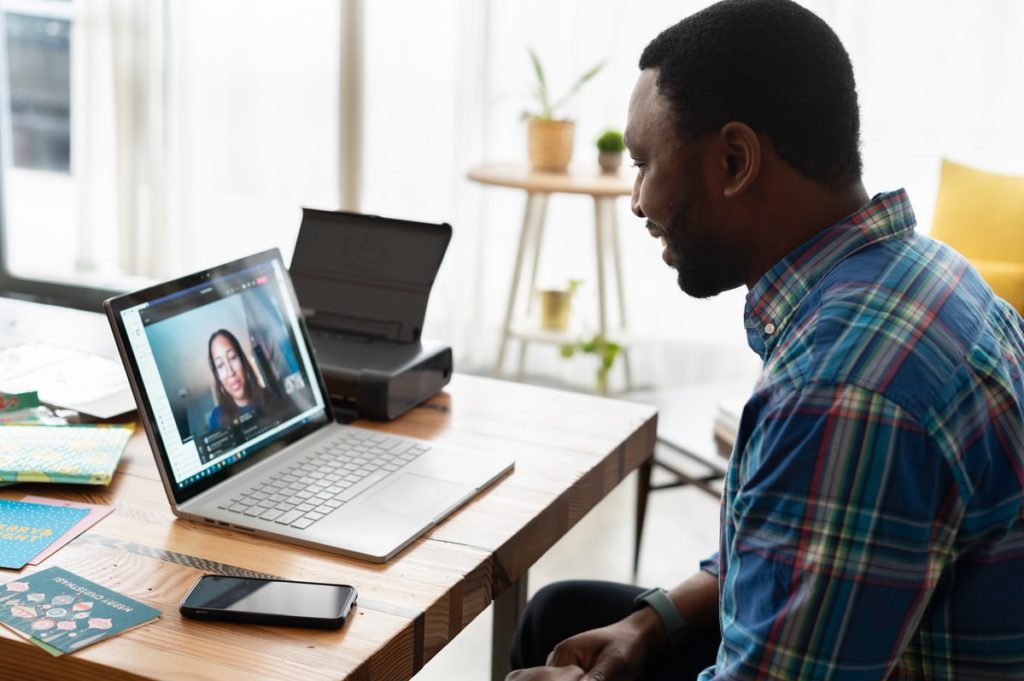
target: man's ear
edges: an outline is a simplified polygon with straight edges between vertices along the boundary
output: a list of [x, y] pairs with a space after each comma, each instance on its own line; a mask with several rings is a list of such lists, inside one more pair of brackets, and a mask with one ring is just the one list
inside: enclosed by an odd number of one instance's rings
[[762, 159], [762, 148], [761, 141], [755, 132], [746, 124], [733, 121], [723, 126], [719, 134], [719, 146], [723, 153], [721, 158], [725, 179], [723, 194], [726, 199], [740, 196], [751, 188], [759, 176]]

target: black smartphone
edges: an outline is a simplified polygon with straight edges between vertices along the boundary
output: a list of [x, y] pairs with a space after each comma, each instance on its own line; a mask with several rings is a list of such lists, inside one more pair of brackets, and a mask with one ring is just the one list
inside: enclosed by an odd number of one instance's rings
[[207, 574], [199, 578], [184, 597], [179, 608], [182, 615], [194, 619], [213, 620], [320, 628], [337, 628], [342, 626], [357, 598], [357, 592], [353, 586], [335, 584], [211, 575]]

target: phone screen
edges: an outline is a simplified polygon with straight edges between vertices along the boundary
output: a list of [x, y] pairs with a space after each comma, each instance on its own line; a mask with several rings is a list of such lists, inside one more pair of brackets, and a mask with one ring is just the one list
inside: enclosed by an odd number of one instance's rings
[[205, 575], [195, 585], [182, 602], [182, 610], [209, 611], [194, 614], [211, 614], [215, 612], [260, 615], [274, 617], [329, 620], [343, 620], [355, 599], [355, 591], [351, 586], [330, 584]]

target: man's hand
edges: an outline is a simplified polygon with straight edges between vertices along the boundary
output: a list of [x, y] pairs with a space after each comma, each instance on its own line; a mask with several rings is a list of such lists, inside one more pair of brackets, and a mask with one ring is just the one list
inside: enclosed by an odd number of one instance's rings
[[574, 665], [569, 666], [557, 667], [537, 667], [513, 671], [507, 676], [505, 681], [579, 681], [583, 678], [584, 674], [583, 670]]
[[556, 646], [546, 662], [556, 667], [571, 665], [586, 670], [585, 681], [631, 681], [639, 676], [649, 653], [655, 648], [664, 644], [664, 633], [660, 623], [653, 611], [643, 610], [611, 625], [581, 633], [563, 641]]

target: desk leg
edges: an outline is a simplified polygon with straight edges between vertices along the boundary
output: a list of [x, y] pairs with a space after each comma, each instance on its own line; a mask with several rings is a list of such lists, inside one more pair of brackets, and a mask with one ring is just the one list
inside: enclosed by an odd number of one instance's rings
[[648, 498], [651, 486], [651, 478], [653, 470], [654, 452], [640, 465], [637, 472], [638, 478], [635, 523], [635, 538], [633, 568], [633, 578], [636, 579], [638, 570], [642, 536], [645, 520]]
[[502, 681], [508, 673], [510, 645], [514, 634], [516, 625], [526, 605], [528, 586], [528, 573], [524, 573], [519, 580], [510, 585], [494, 602], [492, 637], [492, 670], [491, 675], [492, 681]]
[[511, 328], [525, 251], [530, 240], [530, 236], [538, 195], [532, 192], [528, 192], [519, 242], [519, 245], [513, 270], [513, 275], [508, 300], [507, 308], [499, 346], [498, 355], [494, 370], [495, 377], [500, 377]]

